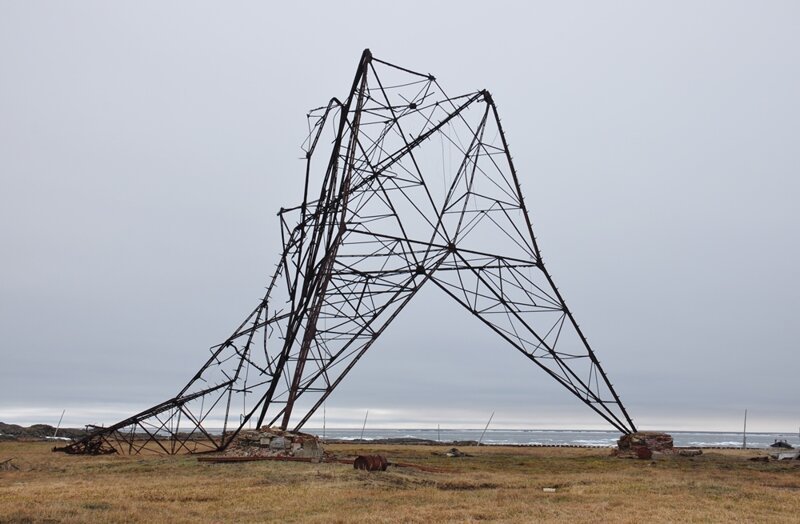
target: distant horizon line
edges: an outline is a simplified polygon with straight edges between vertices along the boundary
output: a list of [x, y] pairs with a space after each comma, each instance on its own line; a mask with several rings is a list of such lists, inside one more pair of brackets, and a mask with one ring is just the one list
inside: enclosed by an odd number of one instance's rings
[[[60, 427], [82, 428], [89, 424], [108, 427], [138, 412], [140, 407], [127, 404], [109, 403], [77, 406], [67, 401], [63, 407], [57, 408], [37, 403], [0, 405], [0, 422], [22, 425], [47, 424], [56, 427], [63, 412], [66, 412]], [[408, 429], [435, 431], [437, 427], [449, 430], [479, 430], [485, 428], [488, 418], [477, 411], [429, 412], [407, 409], [370, 409], [366, 429]], [[513, 431], [596, 431], [621, 432], [612, 427], [573, 413], [525, 413], [518, 410], [497, 412], [489, 428]], [[744, 421], [735, 416], [701, 416], [694, 414], [679, 416], [667, 412], [638, 418], [637, 429], [643, 431], [743, 434]], [[364, 410], [348, 407], [327, 410], [327, 424], [323, 414], [318, 413], [305, 423], [305, 428], [360, 429], [364, 426]], [[798, 435], [800, 427], [794, 416], [777, 416], [769, 412], [754, 416], [752, 410], [747, 422], [747, 433], [781, 434]], [[224, 427], [223, 418], [210, 417], [204, 424], [209, 427]]]
[[[442, 431], [473, 432], [518, 432], [523, 433], [527, 432], [534, 433], [557, 432], [598, 433], [623, 434], [618, 430], [614, 429], [558, 428], [536, 428], [524, 429], [520, 428], [446, 427], [435, 428], [424, 426], [404, 427], [383, 425], [364, 428], [354, 425], [352, 426], [302, 427], [299, 432], [348, 431], [368, 432], [385, 430], [400, 431], [404, 430], [411, 431], [420, 431], [434, 433]], [[742, 435], [745, 431], [705, 430], [655, 429], [639, 429], [638, 432], [661, 432], [671, 434], [689, 434]], [[800, 435], [800, 427], [797, 431], [747, 431], [747, 435]], [[29, 423], [7, 422], [0, 420], [0, 424], [16, 425], [23, 427], [29, 427], [37, 425], [46, 425], [52, 427], [56, 426], [43, 422]], [[82, 429], [71, 424], [61, 425], [59, 429]], [[207, 426], [207, 430], [221, 430], [222, 426]], [[254, 430], [257, 428], [242, 428], [248, 430]]]

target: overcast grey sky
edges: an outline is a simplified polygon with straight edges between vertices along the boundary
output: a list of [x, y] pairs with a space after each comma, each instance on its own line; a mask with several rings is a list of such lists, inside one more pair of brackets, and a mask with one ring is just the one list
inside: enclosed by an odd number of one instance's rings
[[[304, 2], [304, 8], [255, 2], [3, 2], [0, 12], [0, 421], [55, 423], [65, 407], [67, 424], [109, 423], [174, 395], [206, 358], [208, 347], [224, 340], [259, 300], [281, 249], [276, 210], [301, 201], [306, 110], [347, 94], [361, 51], [368, 46], [376, 57], [435, 75], [450, 95], [487, 87], [498, 104], [545, 261], [635, 421], [641, 428], [739, 430], [745, 407], [753, 430], [793, 431], [799, 426], [797, 316], [800, 300], [797, 265], [800, 182], [800, 8], [796, 2], [437, 2]], [[496, 427], [606, 427], [602, 420], [433, 289], [424, 289], [328, 401], [329, 424], [359, 422], [368, 408], [373, 425], [482, 425], [494, 409]]]

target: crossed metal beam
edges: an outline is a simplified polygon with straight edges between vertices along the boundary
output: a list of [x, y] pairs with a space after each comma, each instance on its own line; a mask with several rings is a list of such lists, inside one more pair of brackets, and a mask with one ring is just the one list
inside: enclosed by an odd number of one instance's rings
[[[306, 164], [304, 195], [301, 205], [279, 211], [283, 253], [263, 299], [224, 343], [211, 348], [210, 358], [175, 397], [113, 425], [97, 430], [62, 450], [72, 453], [138, 452], [175, 453], [223, 450], [248, 423], [300, 429], [423, 286], [429, 283], [444, 292], [622, 433], [636, 431], [631, 419], [545, 267], [533, 231], [495, 103], [487, 90], [449, 98], [432, 75], [415, 72], [375, 58], [365, 49], [346, 100], [335, 99], [308, 114], [309, 134], [304, 144]], [[321, 179], [318, 197], [310, 196], [314, 181]], [[330, 143], [329, 155], [319, 163]]]

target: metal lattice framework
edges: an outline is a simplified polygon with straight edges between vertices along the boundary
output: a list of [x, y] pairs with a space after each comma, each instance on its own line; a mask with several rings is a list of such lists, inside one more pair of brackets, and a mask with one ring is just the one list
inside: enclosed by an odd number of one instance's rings
[[[309, 112], [304, 199], [299, 206], [279, 211], [284, 251], [263, 299], [226, 341], [212, 348], [210, 358], [175, 397], [109, 427], [100, 428], [64, 450], [75, 453], [138, 452], [180, 453], [223, 450], [245, 425], [279, 425], [284, 429], [300, 429], [424, 285], [438, 287], [623, 434], [636, 429], [542, 261], [498, 114], [490, 93], [484, 90], [454, 97], [447, 96], [433, 76], [419, 73], [379, 60], [364, 50], [349, 95], [343, 101], [333, 98], [327, 105]], [[322, 179], [318, 197], [311, 196], [312, 181]]]

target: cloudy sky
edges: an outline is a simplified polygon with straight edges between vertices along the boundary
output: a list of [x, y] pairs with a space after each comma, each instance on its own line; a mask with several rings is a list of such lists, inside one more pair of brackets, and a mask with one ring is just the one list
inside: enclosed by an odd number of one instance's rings
[[[303, 8], [257, 2], [4, 2], [0, 8], [0, 421], [55, 424], [64, 408], [66, 424], [110, 423], [174, 395], [205, 360], [208, 347], [225, 339], [260, 299], [281, 249], [276, 210], [301, 201], [304, 163], [300, 160], [306, 110], [347, 94], [361, 51], [368, 46], [376, 57], [434, 75], [450, 94], [489, 88], [498, 104], [545, 261], [636, 423], [646, 429], [739, 430], [744, 409], [749, 409], [748, 429], [794, 432], [800, 424], [797, 335], [800, 180], [800, 9], [796, 2], [437, 2], [303, 2]], [[359, 424], [368, 408], [372, 425], [480, 427], [494, 410], [494, 427], [608, 427], [534, 366], [433, 289], [424, 289], [327, 402], [328, 424]]]

